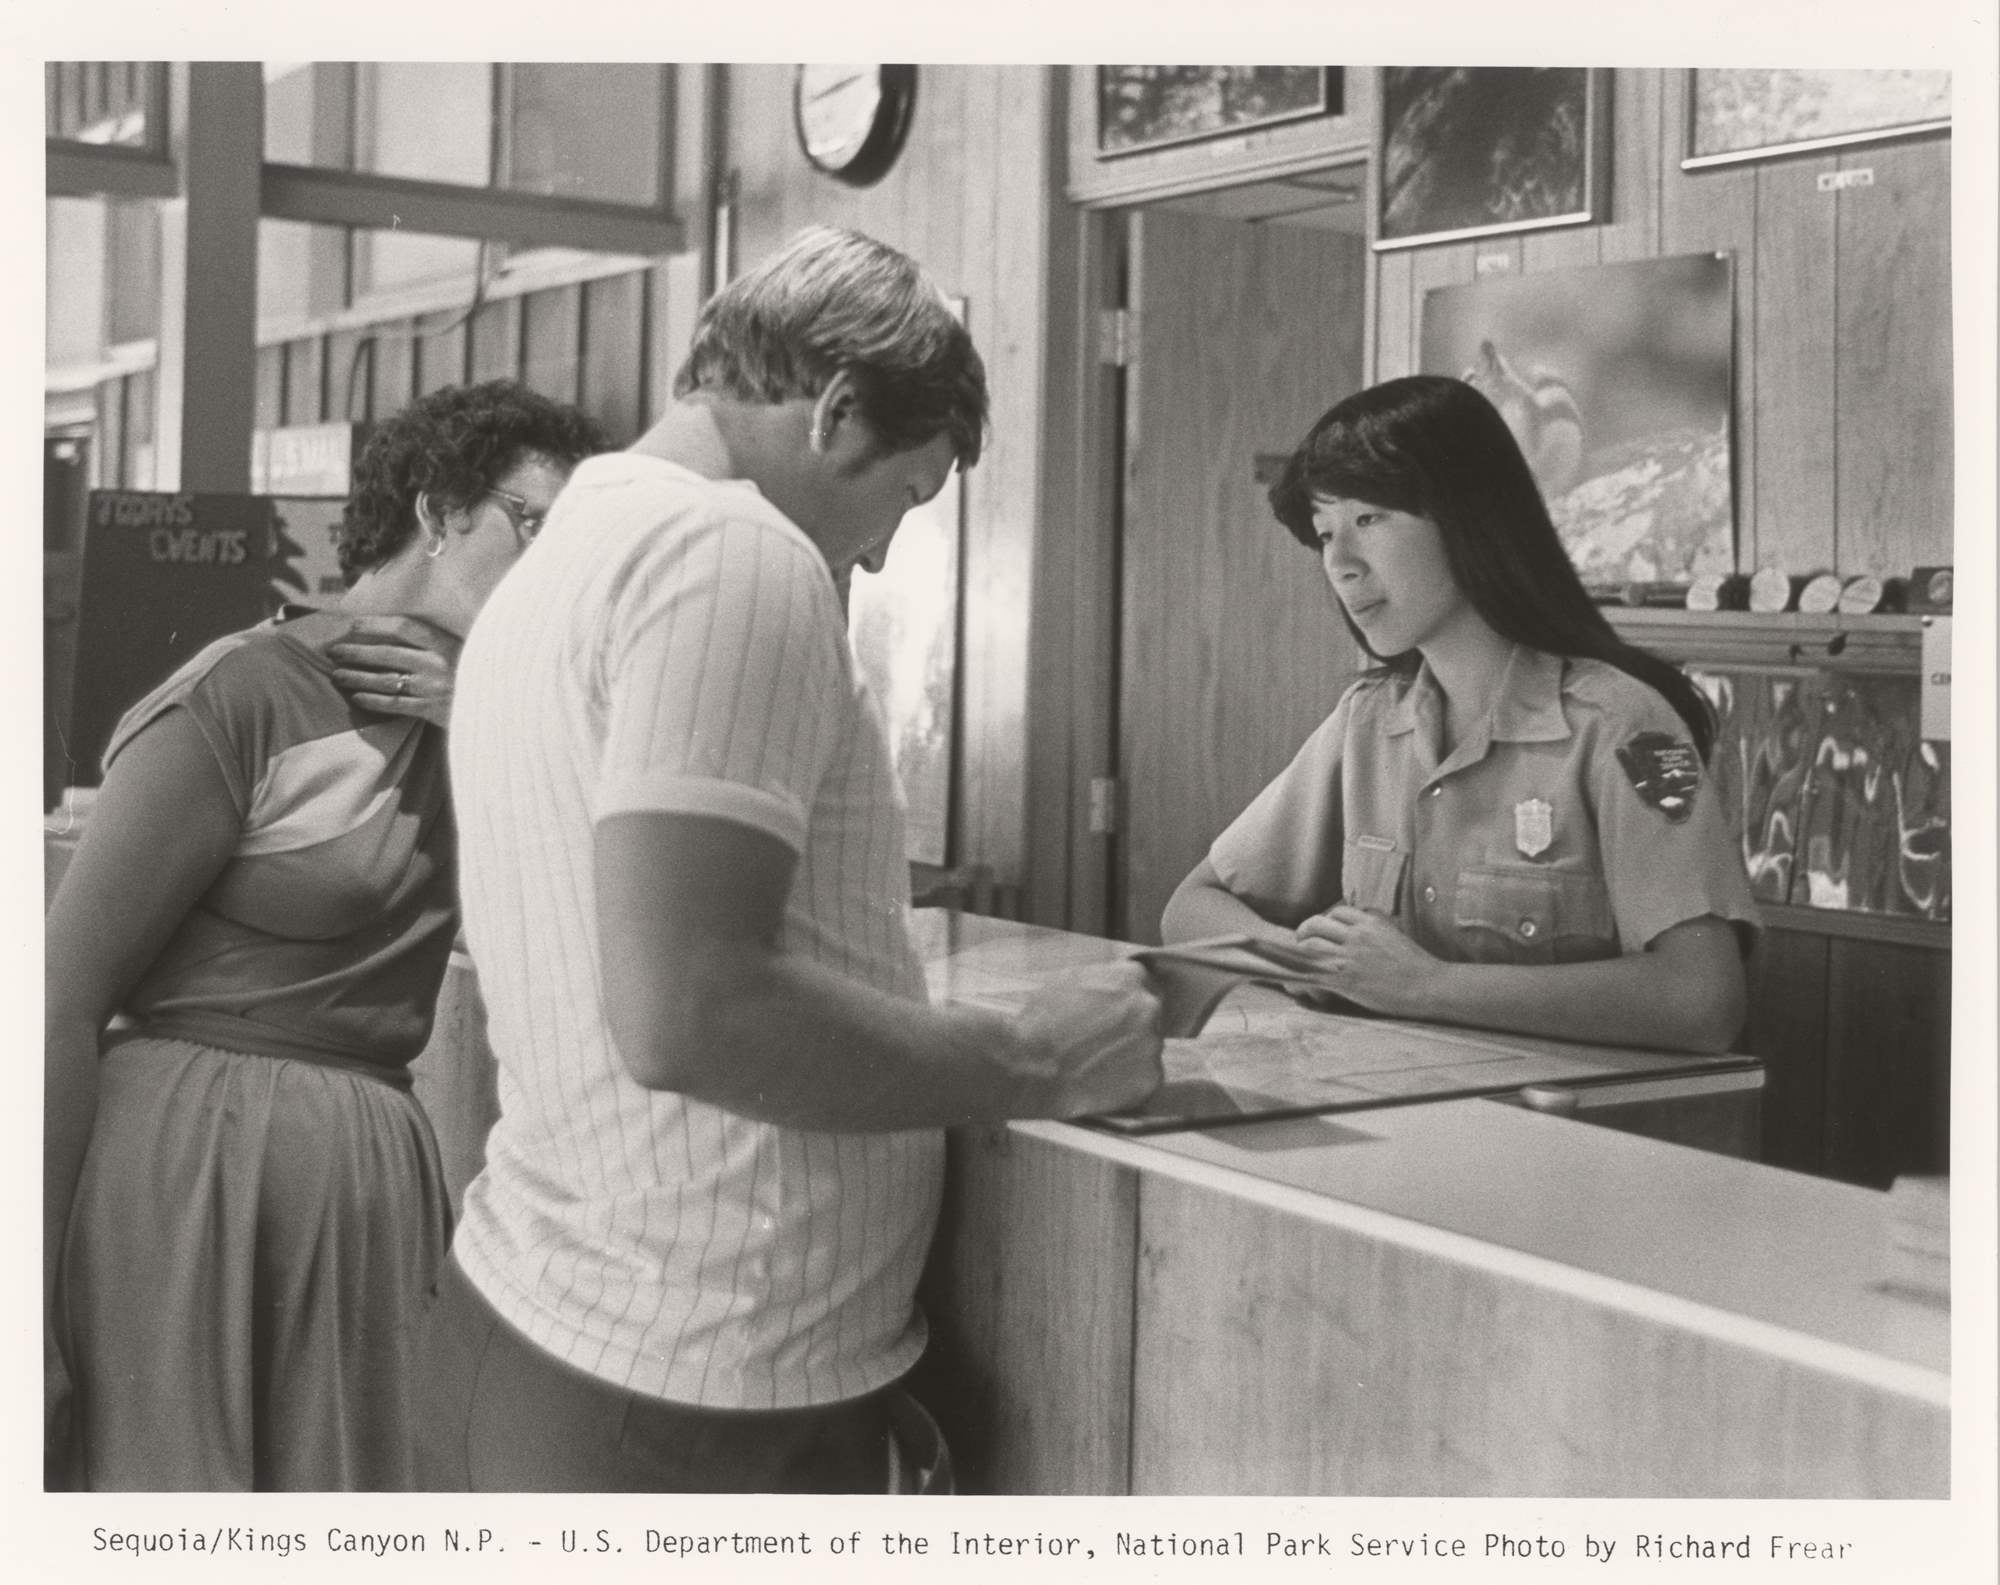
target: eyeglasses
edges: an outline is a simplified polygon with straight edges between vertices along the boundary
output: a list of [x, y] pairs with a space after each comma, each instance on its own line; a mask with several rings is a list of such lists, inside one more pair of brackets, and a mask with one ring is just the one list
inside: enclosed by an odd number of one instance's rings
[[483, 493], [499, 502], [513, 529], [525, 541], [532, 541], [539, 533], [546, 515], [546, 510], [534, 510], [527, 499], [516, 494], [495, 488], [489, 488]]

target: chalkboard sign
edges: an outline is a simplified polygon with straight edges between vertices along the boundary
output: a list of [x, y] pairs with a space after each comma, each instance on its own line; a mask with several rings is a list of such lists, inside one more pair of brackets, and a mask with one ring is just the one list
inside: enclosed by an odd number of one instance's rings
[[51, 660], [65, 650], [74, 658], [66, 721], [57, 723], [60, 785], [94, 785], [100, 780], [102, 750], [124, 710], [208, 643], [272, 615], [280, 598], [273, 587], [274, 503], [257, 497], [96, 490], [89, 497], [74, 611], [73, 644], [64, 645], [59, 634], [49, 633]]

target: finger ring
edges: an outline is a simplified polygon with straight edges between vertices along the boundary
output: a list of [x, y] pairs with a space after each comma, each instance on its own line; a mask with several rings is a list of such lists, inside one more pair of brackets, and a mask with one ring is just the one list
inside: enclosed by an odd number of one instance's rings
[[396, 694], [400, 697], [406, 694], [410, 678], [409, 674], [399, 673], [397, 677]]

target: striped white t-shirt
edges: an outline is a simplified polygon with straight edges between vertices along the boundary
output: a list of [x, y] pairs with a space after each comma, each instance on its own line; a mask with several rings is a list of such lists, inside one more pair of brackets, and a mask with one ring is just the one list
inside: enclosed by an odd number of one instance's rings
[[485, 607], [460, 658], [450, 741], [466, 932], [488, 1010], [501, 1107], [483, 1171], [468, 1189], [454, 1252], [469, 1278], [509, 1322], [568, 1363], [630, 1390], [714, 1408], [785, 1408], [836, 1401], [878, 1388], [914, 1364], [925, 1335], [912, 1298], [936, 1216], [943, 1160], [941, 1133], [837, 1134], [778, 1127], [633, 1081], [613, 1047], [600, 1001], [592, 825], [612, 813], [652, 810], [725, 817], [773, 834], [801, 855], [782, 924], [782, 946], [891, 994], [924, 999], [923, 971], [910, 942], [903, 807], [878, 711], [857, 675], [831, 573], [808, 538], [748, 483], [710, 481], [664, 460], [624, 452], [584, 462], [561, 495], [542, 533]]

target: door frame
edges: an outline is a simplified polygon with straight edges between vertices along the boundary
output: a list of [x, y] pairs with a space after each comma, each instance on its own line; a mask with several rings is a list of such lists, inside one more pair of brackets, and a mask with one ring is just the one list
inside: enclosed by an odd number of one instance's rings
[[[1108, 936], [1118, 903], [1119, 834], [1092, 830], [1093, 783], [1120, 778], [1121, 582], [1127, 371], [1107, 361], [1099, 327], [1105, 311], [1144, 312], [1132, 289], [1128, 221], [1132, 213], [1179, 195], [1177, 187], [1128, 205], [1080, 202], [1057, 193], [1051, 222], [1043, 432], [1044, 458], [1042, 531], [1036, 569], [1027, 727], [1029, 765], [1024, 916], [1033, 922]], [[1371, 247], [1363, 257], [1362, 384], [1378, 379], [1378, 260]], [[1346, 151], [1322, 161], [1326, 166], [1361, 166], [1371, 242], [1379, 174], [1372, 156]], [[1191, 181], [1185, 191], [1213, 190]], [[1231, 187], [1263, 179], [1254, 173]], [[1060, 102], [1053, 120], [1065, 124]]]
[[1024, 912], [1029, 921], [1100, 935], [1109, 926], [1116, 834], [1092, 830], [1092, 783], [1117, 774], [1117, 742], [1120, 474], [1124, 372], [1104, 360], [1100, 328], [1104, 311], [1124, 306], [1124, 219], [1119, 212], [1076, 206], [1056, 191], [1049, 233], [1049, 281], [1042, 433], [1042, 507], [1034, 574], [1027, 710], [1028, 793]]

